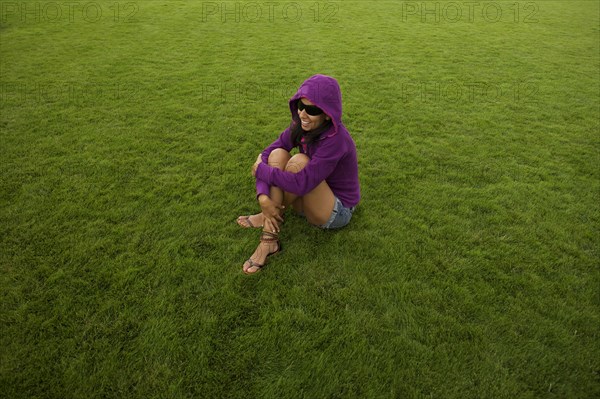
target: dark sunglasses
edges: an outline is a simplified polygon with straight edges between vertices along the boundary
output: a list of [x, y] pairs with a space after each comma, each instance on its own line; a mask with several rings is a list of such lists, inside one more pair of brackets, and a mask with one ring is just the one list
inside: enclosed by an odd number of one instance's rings
[[301, 111], [306, 110], [307, 115], [315, 116], [319, 115], [323, 113], [323, 110], [316, 106], [312, 105], [307, 105], [302, 102], [300, 98], [297, 103], [298, 110], [301, 112]]

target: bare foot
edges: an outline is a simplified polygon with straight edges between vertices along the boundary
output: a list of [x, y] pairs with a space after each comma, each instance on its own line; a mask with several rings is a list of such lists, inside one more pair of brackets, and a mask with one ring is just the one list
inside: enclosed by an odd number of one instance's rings
[[256, 214], [248, 216], [239, 216], [237, 220], [237, 223], [241, 226], [245, 228], [262, 228], [264, 223], [264, 216], [261, 211], [261, 213]]
[[280, 249], [278, 241], [266, 242], [261, 241], [249, 260], [244, 263], [243, 268], [244, 273], [248, 274], [252, 274], [258, 272], [264, 265], [268, 256], [277, 253]]

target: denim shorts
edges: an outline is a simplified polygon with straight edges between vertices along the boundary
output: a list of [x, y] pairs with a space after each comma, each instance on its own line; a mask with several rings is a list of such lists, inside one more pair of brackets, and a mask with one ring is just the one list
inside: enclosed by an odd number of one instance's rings
[[355, 207], [345, 208], [339, 198], [335, 197], [335, 204], [329, 219], [326, 223], [318, 227], [325, 229], [333, 229], [340, 228], [346, 226], [349, 222], [353, 214]]

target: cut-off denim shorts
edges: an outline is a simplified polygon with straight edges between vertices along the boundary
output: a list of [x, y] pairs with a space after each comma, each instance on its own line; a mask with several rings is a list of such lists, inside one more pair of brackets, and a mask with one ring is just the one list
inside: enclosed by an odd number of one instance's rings
[[348, 208], [343, 206], [342, 202], [335, 196], [335, 204], [329, 219], [326, 223], [318, 227], [325, 229], [333, 229], [340, 228], [345, 226], [349, 223], [354, 211], [356, 207], [352, 207]]

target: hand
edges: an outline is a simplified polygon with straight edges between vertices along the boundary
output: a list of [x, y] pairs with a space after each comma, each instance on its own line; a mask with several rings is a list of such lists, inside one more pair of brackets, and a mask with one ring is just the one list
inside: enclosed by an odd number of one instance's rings
[[252, 176], [255, 177], [257, 168], [260, 163], [262, 163], [262, 158], [261, 154], [259, 154], [255, 163], [253, 164], [252, 169]]
[[279, 222], [283, 222], [283, 218], [281, 212], [286, 208], [282, 205], [278, 204], [270, 199], [268, 196], [263, 194], [259, 196], [259, 203], [261, 207], [264, 218], [264, 227], [269, 231], [276, 233], [280, 231]]

